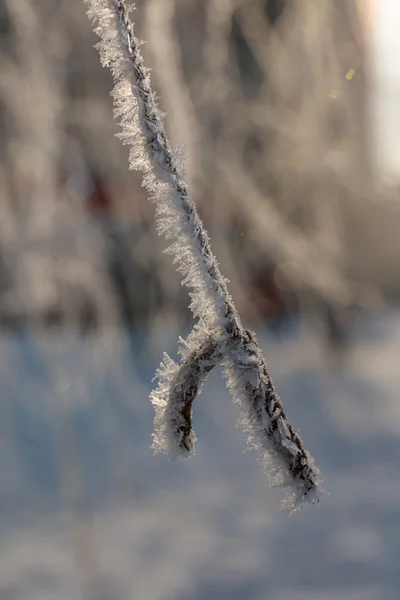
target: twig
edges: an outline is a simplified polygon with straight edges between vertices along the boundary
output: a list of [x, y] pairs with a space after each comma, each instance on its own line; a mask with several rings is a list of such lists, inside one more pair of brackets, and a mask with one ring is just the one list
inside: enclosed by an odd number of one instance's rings
[[[209, 373], [223, 358], [223, 341], [217, 331], [210, 333], [204, 333], [195, 327], [191, 335], [190, 343], [181, 340], [181, 350], [182, 360], [180, 364], [175, 363], [166, 353], [156, 376], [159, 380], [159, 386], [151, 395], [151, 399], [156, 409], [155, 430], [153, 448], [156, 452], [167, 452], [174, 455], [187, 455], [194, 451], [196, 437], [192, 425], [192, 408], [194, 400], [200, 393], [203, 385]], [[197, 336], [196, 342], [192, 339]], [[194, 350], [190, 349], [195, 346]]]
[[[102, 63], [110, 68], [116, 82], [114, 90], [115, 116], [119, 117], [122, 131], [118, 136], [131, 146], [131, 167], [143, 171], [143, 185], [147, 188], [155, 204], [159, 232], [175, 242], [167, 250], [172, 254], [185, 283], [192, 289], [190, 308], [199, 322], [186, 342], [187, 351], [194, 354], [187, 364], [175, 369], [168, 356], [164, 360], [159, 388], [151, 396], [156, 408], [156, 426], [166, 403], [172, 413], [177, 404], [181, 407], [171, 432], [179, 446], [185, 438], [190, 449], [195, 439], [188, 424], [187, 413], [206, 373], [204, 347], [198, 346], [200, 329], [213, 338], [213, 331], [217, 330], [222, 339], [217, 354], [221, 351], [223, 369], [230, 390], [242, 413], [241, 426], [249, 435], [249, 442], [262, 451], [263, 462], [270, 465], [270, 482], [291, 487], [292, 492], [284, 504], [292, 511], [299, 507], [305, 499], [315, 502], [319, 500], [319, 477], [313, 459], [305, 449], [301, 439], [287, 419], [254, 334], [244, 329], [210, 245], [210, 241], [187, 189], [184, 170], [180, 157], [172, 150], [166, 136], [161, 114], [151, 87], [149, 73], [144, 66], [140, 50], [140, 43], [135, 36], [124, 0], [84, 0], [89, 6], [88, 16], [99, 24], [95, 32], [102, 38], [98, 45]], [[197, 383], [192, 379], [189, 401], [182, 391], [182, 374], [198, 377]], [[164, 443], [156, 438], [155, 447], [164, 448]], [[217, 351], [211, 350], [211, 355], [215, 361]], [[169, 384], [170, 393], [165, 396]]]

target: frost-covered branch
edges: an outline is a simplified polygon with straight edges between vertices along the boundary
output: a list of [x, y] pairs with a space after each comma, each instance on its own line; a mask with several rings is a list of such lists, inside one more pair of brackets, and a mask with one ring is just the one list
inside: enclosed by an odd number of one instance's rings
[[[305, 449], [301, 439], [287, 419], [254, 334], [244, 329], [210, 245], [210, 240], [188, 191], [180, 153], [173, 151], [166, 136], [162, 115], [151, 87], [149, 73], [143, 63], [139, 41], [135, 36], [124, 0], [84, 0], [89, 6], [88, 14], [92, 20], [97, 22], [96, 33], [102, 38], [98, 45], [102, 63], [110, 68], [115, 80], [114, 96], [115, 112], [122, 130], [118, 137], [131, 146], [130, 167], [144, 172], [143, 182], [156, 206], [157, 229], [173, 242], [169, 249], [185, 284], [191, 288], [191, 309], [198, 322], [185, 344], [181, 364], [177, 366], [167, 355], [158, 374], [160, 385], [151, 398], [156, 407], [156, 431], [154, 449], [167, 451], [174, 447], [187, 452], [193, 450], [195, 438], [191, 425], [192, 404], [211, 368], [220, 359], [231, 392], [241, 412], [240, 426], [249, 434], [249, 442], [261, 451], [264, 464], [271, 463], [270, 478], [272, 484], [280, 484], [291, 487], [292, 492], [286, 503], [290, 510], [297, 509], [305, 499], [317, 502], [319, 485], [318, 472], [310, 455]], [[204, 334], [201, 342], [201, 330]]]
[[167, 452], [174, 455], [186, 455], [194, 450], [196, 438], [192, 425], [192, 408], [194, 400], [200, 393], [203, 385], [209, 373], [223, 359], [223, 339], [218, 332], [205, 333], [195, 327], [187, 341], [181, 340], [181, 347], [179, 352], [182, 357], [181, 363], [177, 364], [166, 354], [157, 375], [159, 382], [158, 388], [151, 395], [151, 399], [156, 409], [155, 428], [153, 448], [157, 452]]

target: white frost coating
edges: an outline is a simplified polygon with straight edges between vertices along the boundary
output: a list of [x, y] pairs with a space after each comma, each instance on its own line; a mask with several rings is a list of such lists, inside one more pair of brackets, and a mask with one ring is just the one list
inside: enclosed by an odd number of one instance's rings
[[156, 411], [153, 450], [178, 454], [193, 454], [196, 439], [191, 422], [192, 405], [211, 369], [221, 361], [229, 390], [240, 410], [239, 424], [248, 435], [248, 443], [261, 453], [260, 462], [268, 468], [271, 484], [289, 486], [291, 490], [284, 505], [292, 511], [300, 507], [304, 500], [317, 501], [319, 496], [319, 477], [313, 459], [305, 449], [301, 439], [286, 418], [281, 401], [275, 390], [264, 359], [254, 334], [244, 329], [211, 249], [209, 239], [188, 192], [181, 150], [172, 151], [164, 131], [163, 118], [151, 88], [149, 72], [144, 66], [140, 50], [140, 43], [134, 35], [124, 0], [83, 0], [89, 7], [88, 16], [98, 24], [95, 30], [100, 37], [98, 47], [103, 65], [109, 67], [114, 77], [114, 114], [121, 126], [120, 139], [131, 146], [129, 167], [143, 172], [143, 183], [155, 204], [158, 232], [173, 242], [167, 249], [182, 276], [182, 283], [190, 287], [191, 309], [198, 321], [189, 337], [180, 347], [181, 360], [178, 365], [166, 355], [157, 374], [159, 385], [150, 396]]
[[[183, 284], [193, 288], [191, 307], [195, 317], [203, 319], [210, 327], [214, 327], [224, 316], [225, 297], [227, 293], [225, 279], [220, 273], [217, 261], [211, 252], [208, 236], [188, 194], [183, 163], [183, 149], [172, 150], [165, 135], [163, 123], [164, 116], [158, 108], [150, 84], [149, 71], [144, 66], [140, 51], [141, 42], [135, 38], [127, 15], [128, 11], [123, 2], [116, 0], [84, 0], [89, 7], [88, 14], [91, 19], [97, 22], [96, 33], [102, 39], [98, 44], [102, 65], [110, 68], [116, 83], [112, 95], [114, 99], [114, 115], [119, 121], [121, 132], [117, 134], [123, 143], [131, 146], [130, 168], [144, 172], [143, 184], [151, 194], [151, 198], [156, 204], [158, 231], [168, 239], [175, 240], [168, 250], [179, 264], [178, 271], [183, 275]], [[213, 279], [208, 273], [213, 270]]]
[[155, 426], [153, 446], [154, 452], [163, 452], [173, 456], [194, 454], [196, 438], [191, 422], [192, 402], [200, 394], [204, 382], [212, 369], [222, 357], [223, 349], [223, 340], [216, 331], [211, 335], [201, 326], [195, 326], [186, 341], [180, 338], [180, 347], [178, 351], [181, 357], [180, 365], [176, 363], [164, 352], [164, 358], [156, 374], [159, 381], [158, 387], [151, 394], [150, 398], [155, 408]]
[[181, 438], [176, 436], [173, 424], [179, 417], [179, 407], [174, 403], [169, 402], [170, 397], [172, 392], [171, 388], [179, 373], [179, 365], [166, 354], [164, 354], [164, 358], [156, 374], [159, 381], [158, 387], [151, 393], [150, 398], [156, 410], [156, 414], [154, 424], [155, 431], [153, 435], [154, 442], [152, 446], [155, 452], [161, 452], [169, 454], [173, 458], [179, 455], [185, 455], [186, 453], [180, 446]]

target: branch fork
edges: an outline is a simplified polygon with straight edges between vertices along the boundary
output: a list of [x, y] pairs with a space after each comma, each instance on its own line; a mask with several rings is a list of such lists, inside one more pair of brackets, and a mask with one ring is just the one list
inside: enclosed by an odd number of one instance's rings
[[181, 340], [179, 352], [181, 359], [178, 364], [165, 354], [156, 376], [160, 383], [150, 396], [155, 409], [155, 428], [153, 448], [156, 452], [167, 452], [176, 455], [187, 455], [194, 452], [196, 438], [192, 425], [193, 404], [212, 369], [220, 363], [229, 389], [241, 413], [239, 424], [247, 434], [249, 444], [260, 452], [260, 462], [268, 469], [271, 484], [290, 488], [284, 504], [292, 512], [301, 507], [304, 501], [318, 502], [320, 493], [319, 472], [297, 433], [286, 417], [281, 400], [276, 391], [255, 334], [244, 328], [211, 248], [210, 241], [187, 187], [181, 153], [172, 150], [166, 135], [163, 121], [140, 50], [141, 42], [135, 37], [125, 0], [83, 0], [89, 6], [88, 15], [97, 25], [95, 31], [100, 37], [99, 49], [102, 64], [109, 67], [115, 80], [113, 93], [115, 110], [122, 131], [118, 135], [125, 144], [131, 145], [130, 167], [143, 172], [143, 183], [156, 207], [157, 230], [173, 242], [167, 250], [182, 275], [184, 284], [190, 287], [190, 307], [197, 322], [186, 340]]

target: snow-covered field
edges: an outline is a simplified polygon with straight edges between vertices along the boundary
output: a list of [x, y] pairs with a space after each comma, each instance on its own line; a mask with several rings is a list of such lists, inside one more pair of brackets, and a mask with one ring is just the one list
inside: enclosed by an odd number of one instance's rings
[[[195, 425], [198, 441], [196, 457], [174, 463], [150, 450], [153, 413], [148, 397], [161, 349], [148, 356], [137, 337], [131, 344], [118, 332], [83, 342], [75, 339], [61, 340], [1, 338], [0, 467], [0, 599], [9, 600], [85, 599], [206, 600], [398, 600], [400, 589], [398, 558], [400, 551], [400, 368], [400, 314], [385, 314], [360, 324], [353, 345], [339, 358], [333, 360], [314, 332], [303, 330], [278, 341], [268, 334], [259, 337], [290, 419], [300, 432], [322, 471], [327, 493], [319, 506], [309, 505], [290, 519], [280, 508], [281, 491], [270, 489], [253, 453], [243, 453], [246, 438], [235, 427], [236, 413], [218, 371], [213, 373], [195, 407]], [[174, 352], [176, 333], [166, 331], [159, 337], [163, 350]]]

